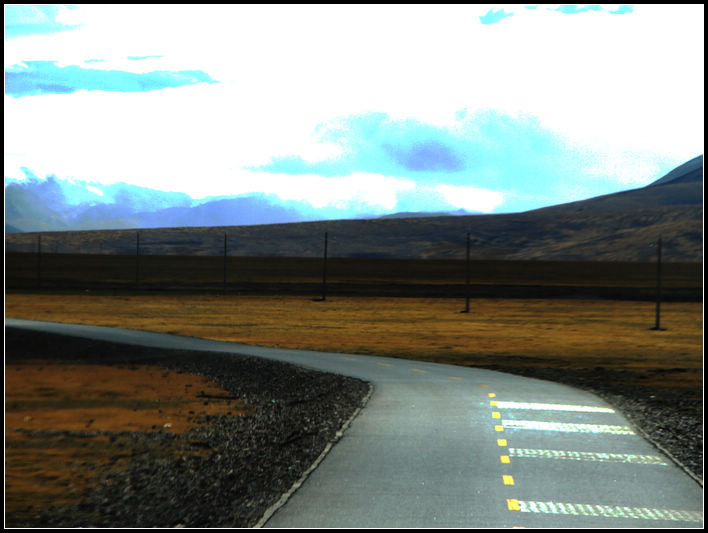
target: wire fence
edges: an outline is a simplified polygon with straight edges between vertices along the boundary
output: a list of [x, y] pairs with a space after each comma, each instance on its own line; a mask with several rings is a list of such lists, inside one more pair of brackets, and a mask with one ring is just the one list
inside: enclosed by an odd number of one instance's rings
[[[477, 297], [580, 297], [649, 300], [658, 299], [692, 301], [702, 301], [702, 263], [663, 263], [658, 259], [652, 262], [532, 261], [484, 260], [475, 258], [469, 234], [459, 234], [459, 247], [455, 257], [447, 259], [394, 258], [382, 257], [381, 246], [371, 241], [371, 252], [346, 247], [346, 236], [319, 231], [288, 238], [286, 243], [257, 242], [211, 231], [183, 236], [158, 230], [144, 231], [62, 233], [25, 234], [5, 242], [5, 288], [11, 290], [205, 291], [235, 294], [258, 293], [311, 295], [324, 300], [333, 296], [399, 296], [465, 298], [465, 310], [469, 311], [469, 299]], [[256, 247], [260, 255], [251, 255]]]

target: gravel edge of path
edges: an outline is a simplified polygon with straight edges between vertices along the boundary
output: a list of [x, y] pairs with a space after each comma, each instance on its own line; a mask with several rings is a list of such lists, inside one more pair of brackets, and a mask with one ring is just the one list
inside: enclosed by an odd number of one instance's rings
[[[6, 515], [6, 527], [253, 527], [260, 522], [265, 513], [298, 483], [327, 448], [340, 438], [344, 427], [362, 406], [371, 389], [369, 384], [357, 379], [316, 371], [285, 363], [241, 355], [138, 347], [12, 328], [5, 328], [5, 363], [17, 358], [50, 359], [68, 363], [97, 363], [109, 365], [149, 364], [207, 377], [243, 400], [253, 413], [243, 416], [210, 416], [205, 424], [181, 436], [165, 432], [130, 432], [130, 437], [139, 441], [163, 442], [178, 439], [188, 446], [193, 443], [212, 451], [209, 457], [189, 455], [156, 462], [137, 457], [125, 473], [99, 476], [95, 487], [84, 492], [80, 504], [39, 510], [30, 518], [20, 522]], [[88, 432], [58, 432], [78, 439]]]

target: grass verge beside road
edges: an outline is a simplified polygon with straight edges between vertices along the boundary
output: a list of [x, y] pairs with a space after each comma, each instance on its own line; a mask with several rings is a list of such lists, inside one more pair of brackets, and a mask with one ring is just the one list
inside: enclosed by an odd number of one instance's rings
[[578, 370], [605, 369], [625, 372], [625, 379], [639, 385], [700, 390], [702, 386], [702, 304], [697, 302], [667, 302], [662, 305], [662, 331], [651, 331], [654, 321], [654, 303], [633, 301], [525, 299], [474, 299], [469, 313], [461, 313], [463, 303], [453, 299], [383, 298], [337, 298], [316, 302], [301, 296], [176, 295], [6, 294], [5, 311], [7, 317], [122, 327], [267, 346], [397, 357], [468, 366], [481, 366], [516, 372], [526, 367]]

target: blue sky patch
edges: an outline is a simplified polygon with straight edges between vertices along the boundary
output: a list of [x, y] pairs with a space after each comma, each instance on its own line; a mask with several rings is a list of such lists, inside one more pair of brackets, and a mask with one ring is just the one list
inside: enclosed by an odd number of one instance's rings
[[45, 94], [66, 94], [81, 90], [91, 90], [129, 92], [142, 92], [199, 83], [217, 83], [204, 72], [196, 70], [174, 71], [156, 71], [145, 73], [134, 73], [125, 71], [88, 69], [73, 65], [60, 67], [54, 61], [29, 61], [20, 65], [16, 65], [5, 71], [5, 93], [14, 97], [31, 96]]
[[384, 144], [383, 146], [402, 167], [407, 170], [417, 172], [457, 172], [464, 169], [464, 164], [461, 157], [456, 154], [454, 148], [434, 139], [430, 139], [425, 141], [415, 142], [407, 146], [403, 146]]
[[74, 9], [70, 6], [44, 5], [4, 5], [5, 39], [9, 39], [31, 35], [48, 34], [77, 29], [81, 25], [73, 25], [62, 23], [58, 21], [58, 14], [61, 9]]
[[165, 56], [159, 55], [145, 55], [143, 56], [127, 56], [129, 60], [133, 60], [135, 61], [148, 59], [157, 58], [161, 58]]
[[[586, 12], [592, 12], [603, 11], [612, 14], [619, 15], [633, 12], [633, 5], [619, 5], [614, 11], [600, 5], [579, 5], [573, 4], [571, 5], [561, 5], [558, 7], [544, 8], [550, 11], [556, 11], [565, 14], [574, 14]], [[496, 23], [515, 14], [512, 12], [508, 12], [503, 8], [492, 8], [486, 14], [479, 17], [481, 23], [487, 25]], [[523, 7], [528, 10], [536, 10], [540, 5], [528, 5]]]
[[600, 5], [562, 5], [555, 10], [565, 14], [572, 14], [590, 11], [605, 11], [611, 14], [624, 14], [633, 12], [633, 5], [621, 5], [615, 10], [609, 10]]
[[332, 142], [341, 146], [341, 157], [309, 163], [298, 155], [285, 155], [273, 158], [270, 164], [250, 169], [257, 171], [293, 175], [312, 174], [329, 177], [350, 175], [355, 172], [372, 173], [409, 179], [421, 185], [443, 182], [451, 185], [476, 187], [494, 190], [505, 190], [513, 182], [516, 196], [509, 199], [508, 206], [517, 207], [539, 196], [539, 191], [555, 197], [563, 186], [569, 169], [579, 166], [585, 154], [568, 152], [561, 138], [541, 126], [538, 120], [532, 117], [514, 117], [490, 110], [474, 113], [458, 113], [458, 122], [455, 129], [426, 124], [412, 119], [394, 120], [384, 113], [368, 113], [351, 116], [318, 126], [317, 131], [322, 142]]
[[602, 6], [598, 5], [562, 5], [556, 9], [556, 10], [561, 12], [565, 14], [569, 14], [578, 13], [589, 11], [599, 11], [603, 10]]
[[617, 9], [613, 11], [609, 11], [609, 13], [614, 14], [621, 14], [632, 13], [633, 11], [633, 6], [631, 5], [620, 5]]
[[507, 13], [503, 8], [497, 10], [491, 9], [484, 15], [479, 17], [482, 24], [492, 24], [498, 22], [503, 19], [509, 17], [513, 16], [513, 13]]
[[371, 112], [348, 117], [318, 126], [317, 131], [321, 141], [340, 145], [345, 153], [337, 159], [308, 163], [298, 156], [289, 155], [274, 158], [270, 164], [253, 170], [290, 174], [301, 174], [312, 173], [324, 176], [345, 176], [355, 172], [368, 172], [400, 176], [417, 177], [427, 173], [455, 173], [464, 170], [466, 166], [461, 140], [448, 130], [409, 119], [400, 121], [390, 120], [387, 114]]

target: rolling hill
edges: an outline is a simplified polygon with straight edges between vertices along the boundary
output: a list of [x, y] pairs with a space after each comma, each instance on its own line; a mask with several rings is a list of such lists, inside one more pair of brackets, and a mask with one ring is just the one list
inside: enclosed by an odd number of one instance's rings
[[[330, 257], [426, 258], [464, 258], [466, 234], [470, 234], [472, 254], [474, 259], [546, 260], [652, 261], [657, 253], [652, 245], [662, 236], [665, 261], [673, 262], [703, 262], [703, 159], [701, 155], [682, 165], [646, 187], [526, 212], [510, 214], [343, 220], [257, 225], [140, 229], [140, 254], [223, 255], [225, 235], [228, 243], [228, 254], [235, 256], [273, 256], [316, 257], [322, 254], [324, 232], [328, 232]], [[136, 250], [136, 230], [92, 230], [42, 233], [42, 249], [61, 253], [117, 253], [134, 254]], [[37, 233], [6, 234], [6, 251], [36, 251]]]

